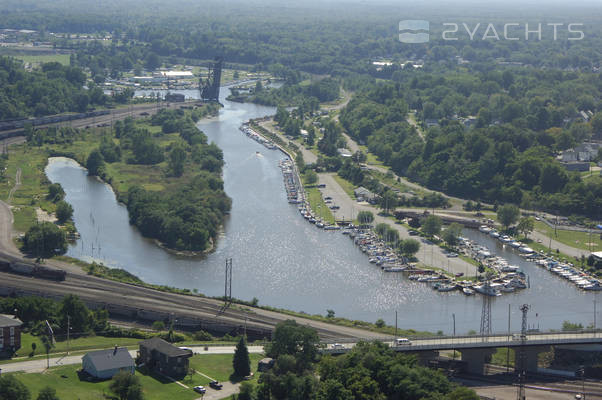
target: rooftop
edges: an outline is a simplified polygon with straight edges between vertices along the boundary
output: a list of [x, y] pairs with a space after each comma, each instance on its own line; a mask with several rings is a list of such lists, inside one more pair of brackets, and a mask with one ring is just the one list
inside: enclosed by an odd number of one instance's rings
[[0, 314], [0, 328], [15, 327], [20, 326], [23, 324], [21, 320], [12, 315], [4, 314]]
[[184, 350], [169, 343], [164, 340], [157, 337], [153, 337], [153, 338], [145, 340], [139, 343], [141, 347], [142, 346], [147, 348], [151, 350], [155, 350], [170, 357], [192, 356], [192, 352], [189, 350]]
[[102, 350], [91, 352], [86, 354], [94, 365], [97, 371], [101, 371], [119, 368], [125, 368], [133, 366], [134, 362], [127, 348], [121, 347], [119, 348]]

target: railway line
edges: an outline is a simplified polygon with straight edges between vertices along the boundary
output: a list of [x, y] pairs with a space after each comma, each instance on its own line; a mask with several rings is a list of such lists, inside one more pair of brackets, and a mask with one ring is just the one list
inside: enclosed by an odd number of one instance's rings
[[59, 299], [68, 294], [75, 294], [92, 307], [105, 307], [111, 315], [128, 316], [134, 319], [160, 320], [173, 318], [176, 322], [176, 326], [220, 330], [227, 332], [238, 329], [246, 329], [250, 335], [268, 337], [276, 324], [288, 319], [295, 319], [299, 324], [308, 325], [317, 330], [320, 337], [325, 340], [339, 338], [377, 337], [382, 335], [369, 331], [329, 324], [304, 318], [295, 317], [285, 314], [235, 304], [224, 310], [223, 302], [214, 299], [164, 292], [144, 287], [107, 280], [93, 276], [70, 274], [61, 282], [41, 279], [0, 272], [0, 294], [5, 296], [14, 295], [34, 295]]

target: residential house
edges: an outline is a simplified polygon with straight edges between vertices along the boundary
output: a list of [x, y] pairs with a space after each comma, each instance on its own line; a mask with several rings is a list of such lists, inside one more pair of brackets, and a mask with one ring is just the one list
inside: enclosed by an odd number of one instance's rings
[[0, 314], [0, 356], [12, 356], [21, 346], [21, 327], [23, 323], [16, 316], [4, 314]]
[[127, 348], [117, 346], [113, 349], [109, 349], [91, 352], [84, 355], [82, 359], [82, 369], [91, 376], [97, 379], [110, 379], [115, 375], [121, 371], [126, 371], [132, 374], [135, 374], [135, 363]]
[[140, 348], [139, 351], [140, 362], [145, 364], [148, 368], [164, 375], [174, 378], [181, 378], [187, 374], [189, 366], [189, 358], [193, 355], [191, 350], [181, 349], [157, 337], [152, 338], [139, 343]]

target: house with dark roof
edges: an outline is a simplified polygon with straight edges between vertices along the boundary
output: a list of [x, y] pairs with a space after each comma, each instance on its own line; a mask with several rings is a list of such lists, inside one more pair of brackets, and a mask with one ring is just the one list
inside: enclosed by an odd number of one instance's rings
[[171, 344], [157, 337], [140, 342], [139, 359], [140, 363], [144, 363], [148, 368], [164, 375], [174, 378], [181, 378], [187, 374], [189, 367], [189, 358], [193, 355], [191, 350], [182, 349]]
[[7, 356], [12, 356], [21, 346], [21, 327], [23, 323], [16, 316], [4, 314], [0, 314], [0, 356], [6, 357]]
[[82, 369], [91, 376], [98, 379], [110, 379], [115, 375], [121, 371], [125, 371], [135, 374], [135, 363], [127, 348], [121, 347], [116, 347], [113, 349], [109, 349], [91, 352], [84, 355], [82, 359]]

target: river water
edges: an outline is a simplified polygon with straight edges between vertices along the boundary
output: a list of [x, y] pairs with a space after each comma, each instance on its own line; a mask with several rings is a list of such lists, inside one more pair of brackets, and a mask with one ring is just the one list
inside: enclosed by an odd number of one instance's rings
[[[367, 257], [357, 249], [349, 238], [336, 231], [323, 231], [308, 223], [300, 216], [296, 206], [288, 204], [278, 163], [284, 157], [282, 153], [269, 150], [246, 137], [237, 128], [248, 119], [274, 114], [274, 108], [225, 101], [226, 90], [222, 90], [222, 102], [225, 106], [216, 117], [199, 123], [199, 128], [224, 151], [224, 179], [226, 192], [233, 200], [232, 210], [214, 252], [200, 258], [178, 257], [159, 248], [151, 241], [144, 238], [129, 224], [126, 208], [117, 202], [109, 186], [87, 176], [86, 171], [71, 160], [53, 159], [45, 170], [51, 182], [60, 182], [66, 192], [66, 200], [74, 206], [74, 222], [82, 238], [69, 247], [68, 255], [89, 261], [96, 260], [109, 266], [123, 268], [147, 282], [197, 290], [209, 296], [224, 295], [225, 258], [233, 258], [232, 296], [247, 300], [257, 297], [260, 304], [325, 315], [327, 309], [335, 310], [337, 316], [373, 322], [380, 318], [394, 325], [396, 310], [400, 327], [452, 333], [454, 314], [457, 334], [479, 329], [482, 306], [482, 296], [467, 297], [458, 292], [448, 293], [435, 292], [425, 284], [407, 280], [397, 273], [385, 273], [367, 261]], [[586, 324], [593, 322], [594, 294], [580, 291], [568, 282], [519, 257], [510, 249], [505, 249], [495, 240], [477, 231], [467, 230], [464, 235], [480, 242], [522, 268], [530, 277], [531, 288], [492, 299], [492, 330], [501, 332], [507, 330], [508, 308], [510, 303], [512, 330], [520, 329], [520, 305], [526, 303], [533, 307], [529, 315], [529, 326], [542, 329], [559, 329], [564, 320]], [[186, 95], [195, 96], [195, 91], [185, 91]]]

